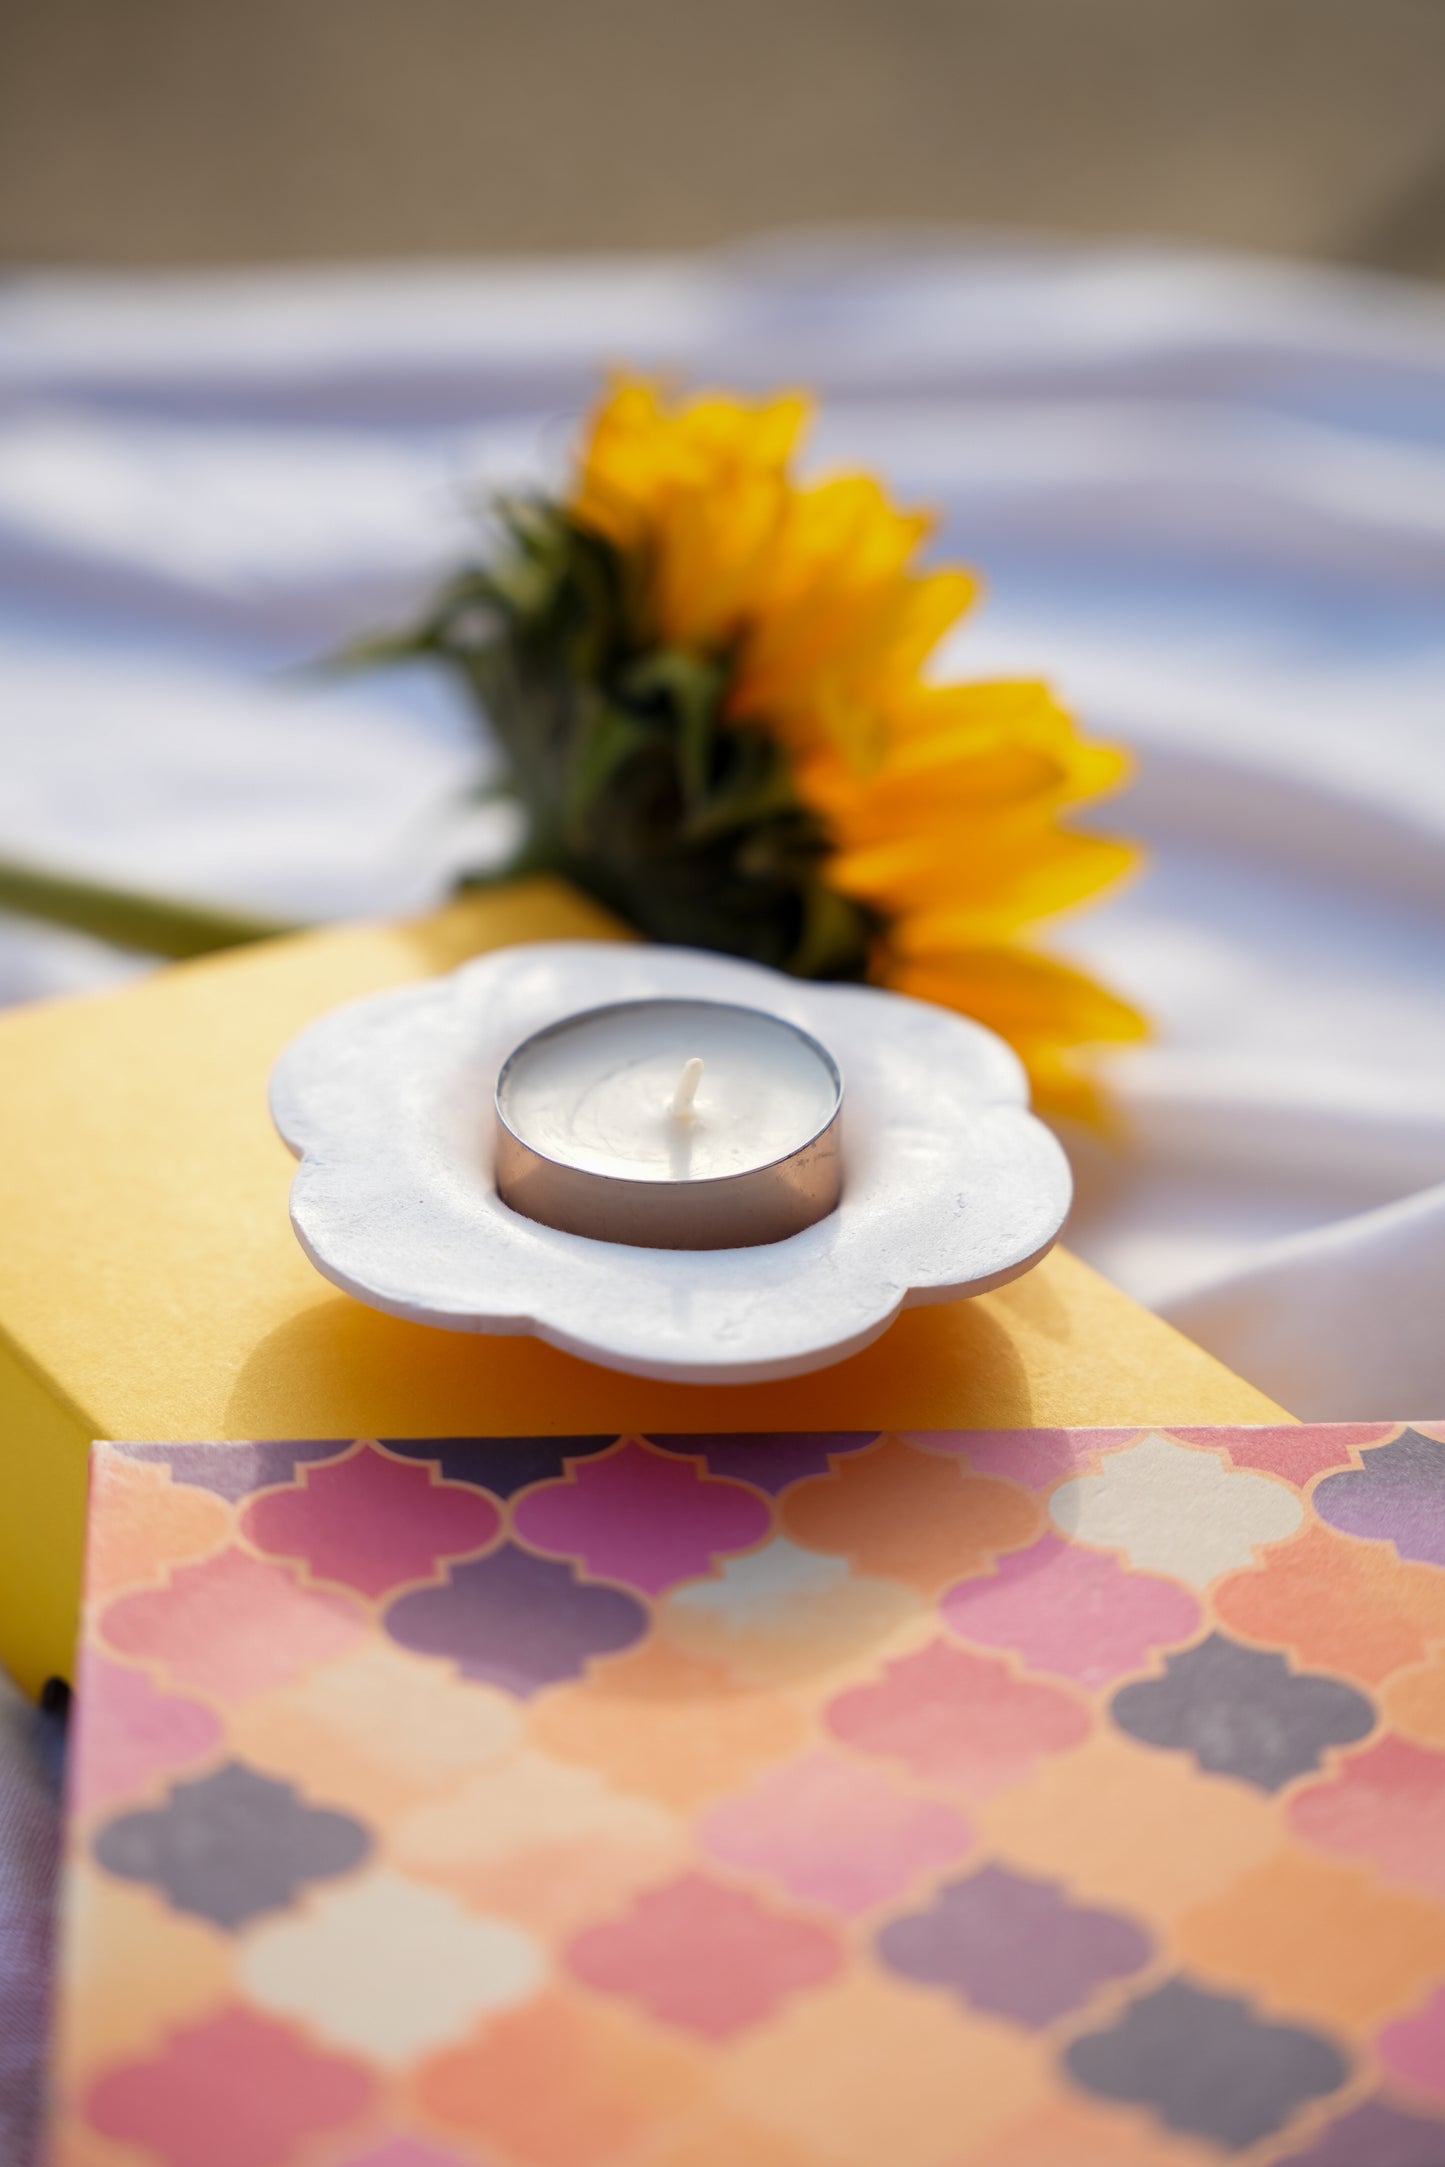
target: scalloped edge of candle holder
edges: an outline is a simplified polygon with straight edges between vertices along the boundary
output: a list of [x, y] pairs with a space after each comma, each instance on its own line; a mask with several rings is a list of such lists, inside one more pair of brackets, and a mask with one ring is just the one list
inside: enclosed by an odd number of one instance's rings
[[[903, 1307], [981, 1294], [1029, 1271], [1058, 1239], [1072, 1195], [1063, 1147], [1028, 1108], [1026, 1079], [1015, 1055], [995, 1034], [949, 1011], [870, 987], [810, 984], [718, 955], [624, 943], [556, 942], [496, 950], [443, 977], [364, 998], [322, 1016], [285, 1049], [272, 1073], [271, 1106], [278, 1131], [300, 1162], [291, 1190], [291, 1221], [307, 1257], [330, 1282], [374, 1308], [428, 1326], [475, 1333], [529, 1334], [603, 1367], [680, 1383], [760, 1382], [797, 1376], [847, 1358], [879, 1337]], [[831, 1050], [846, 1079], [843, 1197], [827, 1218], [781, 1242], [738, 1250], [650, 1250], [563, 1233], [514, 1214], [498, 1197], [492, 1175], [492, 1094], [502, 1059], [539, 1024], [606, 1001], [656, 995], [737, 1000], [798, 1022]]]

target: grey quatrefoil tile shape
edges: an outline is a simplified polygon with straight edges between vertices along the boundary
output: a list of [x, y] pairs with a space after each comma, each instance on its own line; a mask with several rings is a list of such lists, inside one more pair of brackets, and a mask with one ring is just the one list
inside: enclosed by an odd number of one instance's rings
[[1217, 1631], [1195, 1646], [1166, 1658], [1164, 1677], [1132, 1681], [1116, 1691], [1109, 1708], [1115, 1723], [1129, 1735], [1150, 1746], [1189, 1752], [1204, 1771], [1232, 1776], [1270, 1793], [1320, 1765], [1327, 1748], [1358, 1741], [1373, 1728], [1377, 1713], [1366, 1695], [1336, 1678], [1294, 1670], [1282, 1654], [1245, 1645]]
[[1345, 2058], [1327, 2038], [1307, 2028], [1260, 2019], [1243, 1999], [1210, 1991], [1181, 1975], [1134, 2000], [1109, 2028], [1076, 2038], [1065, 2051], [1065, 2063], [1075, 2082], [1098, 2095], [1146, 2107], [1171, 2129], [1206, 2137], [1227, 2150], [1242, 2150], [1282, 2128], [1302, 2104], [1340, 2088], [1349, 2073]]
[[920, 1982], [950, 1988], [967, 2003], [1036, 2029], [1083, 2004], [1101, 1984], [1140, 1969], [1151, 1957], [1150, 1937], [1136, 1922], [1113, 1912], [1076, 1903], [1055, 1885], [992, 1863], [939, 1889], [926, 1909], [894, 1919], [880, 1930], [876, 1942], [879, 1955], [895, 1972]]
[[583, 1580], [569, 1561], [545, 1559], [506, 1541], [488, 1555], [449, 1566], [444, 1585], [414, 1589], [392, 1603], [385, 1616], [385, 1631], [401, 1645], [419, 1653], [452, 1658], [463, 1676], [494, 1684], [525, 1699], [550, 1684], [580, 1675], [594, 1656], [617, 1652], [644, 1637], [650, 1615], [637, 1598], [619, 1586]]
[[1329, 1475], [1317, 1487], [1312, 1501], [1322, 1520], [1347, 1534], [1365, 1539], [1389, 1539], [1401, 1559], [1445, 1566], [1445, 1443], [1409, 1427], [1390, 1443], [1361, 1452], [1361, 1467]]
[[437, 1466], [447, 1481], [466, 1483], [503, 1500], [535, 1483], [564, 1477], [570, 1461], [595, 1456], [617, 1442], [617, 1432], [603, 1434], [385, 1439], [387, 1451]]
[[91, 1848], [99, 1864], [112, 1874], [156, 1887], [177, 1910], [201, 1916], [230, 1931], [265, 1913], [287, 1909], [304, 1883], [345, 1873], [362, 1861], [371, 1849], [370, 1833], [344, 1812], [308, 1805], [291, 1784], [268, 1777], [233, 1760], [209, 1775], [172, 1785], [165, 1806], [124, 1813], [101, 1829]]
[[759, 1432], [698, 1434], [647, 1432], [650, 1442], [678, 1455], [700, 1455], [711, 1475], [746, 1481], [775, 1496], [796, 1481], [812, 1475], [827, 1475], [834, 1456], [850, 1454], [871, 1445], [880, 1433], [875, 1430], [843, 1432]]

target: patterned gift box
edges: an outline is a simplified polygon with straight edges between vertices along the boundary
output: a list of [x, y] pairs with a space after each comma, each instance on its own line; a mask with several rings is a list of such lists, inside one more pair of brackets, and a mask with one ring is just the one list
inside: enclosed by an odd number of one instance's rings
[[51, 2152], [52, 2167], [1196, 2167], [1225, 2159], [1306, 2167], [1440, 2167], [1445, 2160], [1445, 1427], [537, 1437], [96, 1449]]

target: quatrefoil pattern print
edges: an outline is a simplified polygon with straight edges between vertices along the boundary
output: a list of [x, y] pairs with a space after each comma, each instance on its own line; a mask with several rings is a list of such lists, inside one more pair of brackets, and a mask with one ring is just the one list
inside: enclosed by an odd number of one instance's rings
[[1445, 2167], [1445, 1424], [1233, 1429], [525, 1436], [96, 1448], [74, 1756], [51, 2156], [59, 2167], [1209, 2167]]

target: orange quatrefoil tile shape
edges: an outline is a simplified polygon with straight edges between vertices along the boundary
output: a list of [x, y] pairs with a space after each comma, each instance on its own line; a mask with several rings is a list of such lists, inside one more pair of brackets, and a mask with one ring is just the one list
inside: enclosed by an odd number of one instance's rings
[[529, 2167], [605, 2167], [690, 2105], [703, 2088], [703, 2063], [692, 2043], [642, 2029], [625, 2009], [555, 1990], [493, 2019], [464, 2044], [437, 2055], [417, 2073], [410, 2090], [424, 2113], [444, 2130], [459, 2132]]
[[[924, 1994], [896, 1995], [881, 1978], [863, 1974], [798, 2000], [771, 2024], [731, 2046], [723, 2082], [731, 2102], [786, 2138], [815, 2145], [827, 2167], [952, 2167], [966, 2139], [982, 2145], [991, 2134], [1016, 2119], [1050, 2087], [1047, 2062], [1029, 2036], [1001, 2022], [966, 2016], [954, 2006]], [[850, 2042], [845, 2056], [837, 2051], [840, 2038]]]
[[1230, 1886], [1239, 1875], [1280, 1848], [1279, 1822], [1265, 1795], [1222, 1778], [1200, 1778], [1189, 1760], [1148, 1750], [1111, 1733], [1098, 1733], [1074, 1751], [1040, 1760], [1028, 1785], [1002, 1794], [977, 1814], [980, 1852], [990, 1848], [1011, 1867], [1064, 1882], [1074, 1898], [1167, 1923], [1186, 1907]]
[[829, 1475], [800, 1483], [782, 1502], [779, 1518], [790, 1539], [808, 1548], [846, 1558], [853, 1572], [902, 1582], [925, 1596], [933, 1596], [949, 1582], [986, 1569], [998, 1553], [1020, 1547], [1042, 1530], [1042, 1515], [1036, 1502], [1013, 1484], [968, 1473], [958, 1461], [885, 1437], [875, 1447], [839, 1460]]
[[1235, 1574], [1214, 1591], [1217, 1618], [1233, 1630], [1262, 1643], [1291, 1650], [1301, 1668], [1332, 1671], [1370, 1686], [1423, 1657], [1431, 1643], [1445, 1635], [1445, 1575], [1430, 1567], [1401, 1561], [1379, 1546], [1357, 1541], [1317, 1522], [1292, 1541], [1270, 1550], [1260, 1564]]
[[451, 1671], [409, 1654], [378, 1635], [292, 1681], [285, 1688], [243, 1704], [232, 1716], [228, 1734], [241, 1757], [257, 1767], [287, 1774], [335, 1804], [383, 1821], [508, 1754], [520, 1733], [521, 1720], [514, 1697], [484, 1683], [459, 1680]]
[[227, 1544], [232, 1520], [223, 1498], [195, 1486], [176, 1483], [165, 1465], [133, 1461], [115, 1454], [96, 1467], [97, 1509], [93, 1514], [87, 1557], [87, 1586], [90, 1600], [159, 1581], [169, 1569], [212, 1553]]
[[1429, 1983], [1445, 1974], [1445, 1905], [1427, 1903], [1394, 1889], [1358, 1866], [1284, 1849], [1239, 1877], [1231, 1887], [1185, 1914], [1176, 1924], [1175, 1945], [1186, 1964], [1212, 1979], [1274, 2000], [1277, 2009], [1351, 2030], [1367, 2031], [1413, 2005]]
[[392, 1833], [392, 1853], [407, 1872], [452, 1890], [472, 1906], [558, 1940], [611, 1909], [619, 1909], [650, 1883], [682, 1870], [691, 1854], [684, 1824], [653, 1801], [614, 1790], [593, 1769], [524, 1749], [400, 1818]]
[[809, 1727], [805, 1711], [778, 1695], [734, 1689], [726, 1673], [655, 1640], [597, 1665], [588, 1680], [551, 1691], [528, 1711], [527, 1730], [532, 1742], [552, 1753], [593, 1768], [621, 1792], [634, 1792], [679, 1811], [690, 1811], [709, 1798], [739, 1788], [758, 1770], [787, 1758], [804, 1741]]

